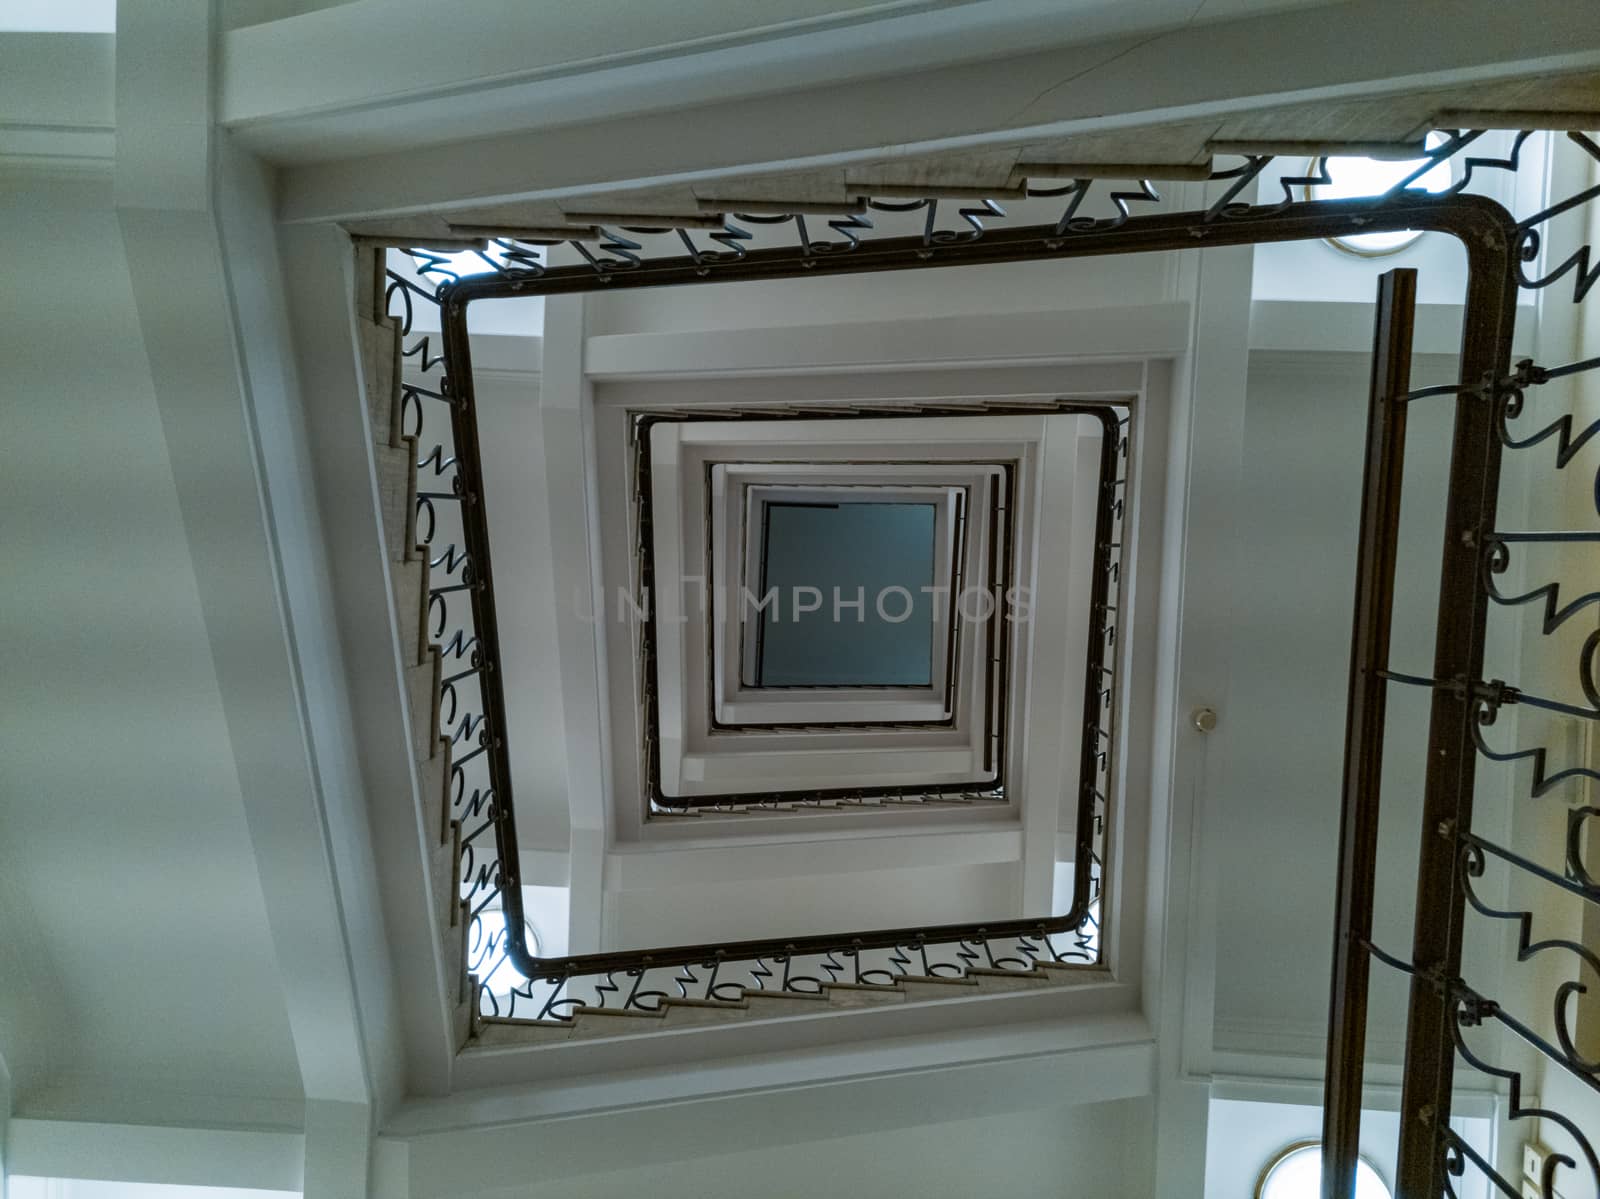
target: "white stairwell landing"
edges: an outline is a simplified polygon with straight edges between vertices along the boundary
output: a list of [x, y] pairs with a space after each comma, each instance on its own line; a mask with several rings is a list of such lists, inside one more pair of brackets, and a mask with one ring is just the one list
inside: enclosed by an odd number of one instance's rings
[[940, 1004], [1110, 983], [1111, 972], [1100, 966], [1041, 960], [1028, 970], [968, 966], [958, 976], [903, 975], [890, 984], [832, 983], [813, 991], [741, 988], [737, 1000], [666, 998], [649, 1010], [580, 1005], [561, 1018], [529, 1019], [483, 1015], [479, 1010], [479, 979], [468, 971], [470, 923], [467, 903], [461, 899], [461, 824], [451, 818], [451, 743], [441, 726], [440, 692], [442, 650], [428, 638], [429, 550], [417, 537], [418, 438], [402, 434], [402, 339], [398, 321], [385, 315], [384, 250], [361, 246], [357, 251], [357, 313], [385, 541], [398, 616], [412, 740], [428, 806], [426, 826], [437, 839], [427, 867], [442, 941], [456, 969], [451, 996], [457, 1050], [466, 1054], [767, 1021], [806, 1021], [896, 1005]]

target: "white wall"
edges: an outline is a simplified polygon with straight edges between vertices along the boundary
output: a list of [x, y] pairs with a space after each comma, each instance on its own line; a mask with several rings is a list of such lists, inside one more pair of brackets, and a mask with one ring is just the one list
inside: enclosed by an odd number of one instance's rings
[[[503, 673], [508, 726], [515, 732], [508, 740], [520, 840], [524, 846], [565, 850], [568, 843], [567, 770], [555, 608], [561, 601], [553, 586], [550, 520], [537, 373], [479, 370], [474, 381], [491, 533], [496, 592], [501, 597], [497, 617], [505, 669]], [[529, 876], [531, 882], [553, 881]]]
[[6, 445], [7, 501], [0, 509], [0, 539], [8, 557], [0, 578], [0, 619], [7, 631], [6, 687], [0, 703], [0, 1050], [16, 1072], [17, 1111], [111, 1109], [153, 1115], [175, 1096], [233, 1096], [299, 1106], [300, 1080], [163, 432], [147, 367], [117, 220], [103, 182], [16, 183], [0, 199], [0, 337], [7, 366], [0, 387], [0, 444]]
[[[1328, 1002], [1344, 729], [1368, 372], [1365, 354], [1254, 356], [1248, 389], [1237, 532], [1239, 578], [1228, 626], [1218, 631], [1231, 645], [1235, 672], [1219, 750], [1228, 754], [1225, 789], [1216, 798], [1218, 873], [1216, 1020], [1219, 1046], [1320, 1055]], [[1395, 669], [1425, 675], [1431, 667], [1444, 480], [1448, 462], [1449, 408], [1416, 408], [1410, 418], [1392, 662]], [[1392, 686], [1384, 785], [1378, 942], [1408, 951], [1429, 696]], [[1403, 1026], [1403, 987], [1378, 970], [1373, 1015], [1382, 1037], [1397, 1038]]]
[[[808, 934], [830, 929], [915, 927], [1021, 915], [1018, 907], [1020, 863], [993, 863], [979, 866], [946, 866], [769, 879], [755, 884], [747, 881], [697, 884], [690, 880], [668, 890], [611, 892], [606, 897], [606, 923], [603, 948], [631, 948]], [[816, 842], [812, 852], [827, 854], [827, 842]]]

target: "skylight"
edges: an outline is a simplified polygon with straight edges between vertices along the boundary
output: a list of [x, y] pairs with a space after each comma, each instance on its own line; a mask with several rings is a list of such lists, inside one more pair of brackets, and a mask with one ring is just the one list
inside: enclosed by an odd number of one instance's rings
[[933, 600], [936, 508], [931, 504], [885, 503], [776, 503], [764, 505], [762, 592], [777, 587], [780, 605], [791, 596], [815, 600], [763, 609], [756, 666], [757, 686], [930, 686], [932, 682]]

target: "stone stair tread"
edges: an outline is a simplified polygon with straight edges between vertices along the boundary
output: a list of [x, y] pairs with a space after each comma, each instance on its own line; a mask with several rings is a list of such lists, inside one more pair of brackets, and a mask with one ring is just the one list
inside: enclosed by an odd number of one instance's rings
[[574, 1018], [581, 1016], [588, 1017], [597, 1016], [609, 1018], [626, 1018], [659, 1019], [661, 1014], [659, 1009], [617, 1008], [590, 1005], [574, 1008]]
[[[460, 821], [452, 820], [450, 824], [450, 847], [448, 851], [450, 858], [448, 874], [449, 884], [449, 895], [452, 899], [460, 895], [461, 887], [461, 839], [462, 833]], [[450, 903], [449, 914], [452, 926], [462, 917], [462, 910], [458, 904]]]
[[697, 1008], [723, 1010], [744, 1010], [748, 1008], [748, 1003], [743, 1000], [736, 1001], [728, 1000], [715, 1000], [685, 997], [669, 997], [661, 1001], [663, 1005], [680, 1008]]
[[666, 1011], [660, 1009], [649, 1011], [594, 1007], [575, 1008], [572, 1018], [574, 1023], [573, 1039], [627, 1034], [631, 1032], [644, 1032], [649, 1030], [643, 1027], [624, 1028], [623, 1025], [639, 1021], [659, 1023], [665, 1019]]
[[437, 646], [429, 648], [426, 661], [406, 668], [406, 678], [411, 708], [413, 743], [419, 759], [430, 758], [437, 752], [442, 738], [442, 731], [439, 725], [439, 687], [442, 674], [442, 656]]
[[459, 895], [460, 825], [458, 821], [451, 821], [451, 838], [433, 853], [430, 863], [431, 880], [436, 899], [437, 910], [443, 913], [444, 927], [453, 928], [459, 916], [457, 901]]
[[423, 768], [419, 774], [424, 791], [425, 809], [428, 816], [428, 827], [434, 830], [438, 845], [444, 845], [451, 840], [451, 743], [442, 737], [436, 746], [436, 752], [429, 758], [423, 760]]
[[387, 316], [379, 318], [375, 313], [373, 318], [360, 320], [357, 324], [367, 392], [366, 399], [374, 437], [378, 444], [396, 445], [401, 425], [400, 382], [402, 371], [402, 339], [398, 320]]
[[457, 1002], [476, 1001], [475, 987], [469, 981], [474, 977], [467, 971], [470, 931], [470, 909], [467, 900], [460, 900], [456, 906], [456, 916], [445, 932], [447, 944], [451, 944], [454, 950], [454, 969], [458, 982]]
[[1033, 969], [1025, 971], [996, 967], [973, 967], [968, 969], [967, 975], [981, 977], [1032, 978], [1045, 980], [1045, 977], [1036, 965]]
[[405, 436], [394, 446], [375, 446], [374, 457], [386, 549], [391, 561], [410, 561], [419, 556], [416, 552], [416, 495], [418, 488], [418, 478], [416, 437]]
[[808, 993], [755, 989], [744, 989], [744, 997], [750, 1001], [760, 1001], [760, 1008], [770, 1014], [776, 1008], [824, 1009], [829, 1006], [828, 996], [821, 993]]
[[663, 1000], [661, 1005], [667, 1024], [675, 1026], [701, 1026], [750, 1018], [751, 1008], [747, 1001], [739, 1002], [682, 998]]
[[559, 1017], [553, 1016], [536, 1019], [516, 1016], [485, 1016], [478, 1017], [477, 1025], [480, 1030], [492, 1027], [499, 1027], [511, 1029], [531, 1028], [535, 1029], [552, 1028], [571, 1028], [574, 1023], [573, 1017]]
[[402, 653], [407, 664], [419, 664], [425, 661], [431, 645], [427, 633], [427, 621], [431, 569], [427, 557], [394, 563], [391, 569], [391, 580], [395, 594]]
[[1021, 971], [998, 968], [971, 968], [968, 973], [982, 990], [993, 992], [1023, 990], [1052, 985], [1052, 976], [1043, 970]]
[[455, 1043], [458, 1050], [462, 1048], [472, 1039], [475, 1029], [474, 1015], [477, 986], [476, 975], [468, 974], [468, 998], [455, 1004], [452, 1014], [452, 1021], [455, 1034]]
[[904, 983], [946, 985], [962, 987], [977, 987], [977, 981], [964, 977], [953, 977], [929, 975], [907, 975], [897, 976], [897, 983]]
[[575, 1023], [571, 1020], [526, 1020], [514, 1018], [481, 1017], [478, 1021], [468, 1045], [491, 1047], [502, 1045], [523, 1045], [547, 1040], [554, 1041], [571, 1039], [575, 1031]]
[[838, 1007], [862, 1007], [884, 1004], [904, 1003], [908, 994], [898, 986], [887, 985], [844, 983], [833, 983], [824, 988], [831, 1005]]
[[828, 990], [837, 990], [871, 992], [888, 992], [896, 989], [895, 983], [838, 982], [826, 984]]

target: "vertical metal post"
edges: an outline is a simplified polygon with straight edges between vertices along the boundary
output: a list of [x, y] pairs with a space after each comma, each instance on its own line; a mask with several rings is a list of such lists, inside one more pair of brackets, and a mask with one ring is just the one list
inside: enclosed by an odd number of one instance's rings
[[1333, 960], [1323, 1119], [1323, 1199], [1352, 1199], [1358, 1155], [1370, 960], [1366, 948], [1372, 929], [1387, 686], [1382, 674], [1388, 667], [1405, 446], [1406, 406], [1403, 396], [1409, 390], [1417, 274], [1414, 269], [1394, 269], [1379, 279], [1368, 415], [1347, 710]]
[[1476, 718], [1475, 685], [1481, 680], [1488, 601], [1481, 583], [1483, 547], [1494, 526], [1500, 474], [1499, 395], [1494, 383], [1508, 372], [1516, 303], [1517, 278], [1512, 257], [1514, 231], [1497, 230], [1464, 240], [1469, 256], [1469, 276], [1460, 364], [1461, 393], [1457, 399], [1446, 509], [1433, 679], [1437, 679], [1431, 709], [1412, 953], [1413, 975], [1407, 1028], [1396, 1193], [1406, 1199], [1429, 1199], [1446, 1194], [1441, 1133], [1450, 1114], [1455, 1054], [1449, 984], [1460, 972], [1465, 896], [1458, 836], [1471, 827], [1476, 760], [1473, 732]]

